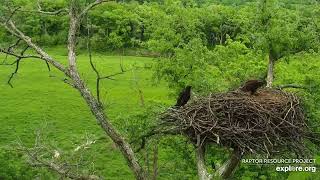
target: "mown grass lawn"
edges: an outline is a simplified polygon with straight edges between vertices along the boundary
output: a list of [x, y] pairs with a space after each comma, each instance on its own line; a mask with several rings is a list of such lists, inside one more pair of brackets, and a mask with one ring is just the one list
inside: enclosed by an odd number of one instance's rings
[[[45, 133], [50, 141], [59, 148], [67, 151], [73, 148], [82, 141], [85, 135], [93, 136], [97, 139], [105, 137], [104, 133], [97, 124], [79, 93], [68, 85], [63, 82], [64, 75], [53, 68], [49, 73], [44, 63], [38, 60], [26, 59], [21, 62], [19, 71], [12, 81], [14, 88], [11, 88], [7, 83], [8, 78], [15, 66], [0, 66], [0, 142], [1, 152], [10, 147], [19, 139], [28, 145], [32, 145], [35, 138], [35, 130], [45, 127]], [[130, 69], [134, 66], [139, 68], [114, 77], [115, 80], [104, 80], [101, 85], [102, 92], [101, 93], [102, 99], [106, 104], [106, 111], [112, 122], [120, 117], [129, 115], [137, 111], [142, 109], [138, 89], [142, 90], [146, 105], [152, 101], [173, 103], [168, 97], [168, 90], [165, 85], [157, 85], [152, 82], [152, 75], [151, 70], [144, 67], [151, 67], [153, 60], [150, 58], [141, 57], [117, 56], [109, 56], [101, 54], [95, 54], [93, 59], [97, 67], [102, 74], [107, 75], [120, 71], [120, 59], [123, 58], [123, 64], [125, 69]], [[99, 139], [90, 151], [93, 156], [95, 163], [96, 170], [108, 179], [127, 179], [133, 178], [132, 174], [128, 168], [125, 161], [110, 140]], [[78, 58], [79, 70], [91, 89], [95, 92], [95, 75], [91, 69], [87, 54], [80, 52]], [[10, 157], [4, 162], [0, 163], [2, 166], [0, 172], [6, 173], [5, 169], [24, 162], [24, 160], [18, 157]], [[56, 49], [49, 49], [50, 54], [64, 64], [67, 62], [66, 50], [62, 48]], [[13, 59], [9, 58], [7, 62], [12, 62]], [[116, 124], [121, 124], [121, 122], [113, 122]], [[0, 56], [1, 61], [5, 56]]]

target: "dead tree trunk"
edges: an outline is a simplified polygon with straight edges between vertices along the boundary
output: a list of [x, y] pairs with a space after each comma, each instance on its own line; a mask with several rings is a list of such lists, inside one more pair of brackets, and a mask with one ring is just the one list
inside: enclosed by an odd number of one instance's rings
[[152, 178], [153, 180], [157, 180], [158, 174], [158, 145], [156, 141], [154, 147], [153, 152], [154, 150], [153, 155], [153, 174]]
[[[238, 166], [241, 159], [241, 154], [236, 148], [232, 153], [227, 161], [218, 169], [214, 175], [214, 177], [215, 177], [219, 179], [225, 179], [230, 178], [237, 167]], [[206, 168], [205, 161], [205, 148], [203, 147], [197, 147], [196, 150], [196, 157], [198, 173], [199, 180], [206, 180], [215, 179], [212, 174], [208, 173]]]
[[31, 38], [27, 36], [17, 28], [13, 21], [9, 18], [0, 24], [7, 29], [10, 33], [21, 39], [29, 46], [35, 50], [39, 56], [38, 58], [52, 65], [56, 68], [62, 72], [71, 79], [70, 84], [79, 91], [81, 95], [87, 104], [98, 123], [105, 132], [112, 140], [117, 146], [120, 150], [122, 154], [127, 161], [129, 166], [134, 173], [135, 177], [140, 180], [147, 179], [145, 175], [144, 171], [140, 165], [130, 145], [122, 136], [112, 125], [106, 115], [101, 105], [88, 88], [80, 76], [77, 69], [76, 44], [77, 38], [77, 34], [81, 20], [88, 11], [92, 8], [101, 3], [106, 1], [101, 0], [97, 0], [87, 6], [81, 11], [79, 11], [80, 5], [78, 0], [71, 0], [70, 3], [69, 12], [70, 22], [68, 40], [68, 60], [69, 64], [67, 68], [51, 57], [41, 48], [39, 46], [32, 42]]
[[267, 87], [271, 88], [272, 86], [274, 74], [274, 59], [271, 54], [272, 53], [269, 53], [268, 58], [269, 60], [268, 65], [267, 80]]
[[233, 173], [237, 166], [238, 166], [241, 159], [241, 155], [239, 151], [240, 150], [235, 149], [232, 153], [229, 159], [217, 170], [216, 175], [216, 176], [220, 177], [224, 179], [229, 178]]
[[71, 79], [73, 80], [74, 86], [80, 93], [85, 100], [91, 111], [95, 117], [101, 127], [106, 133], [114, 142], [120, 150], [127, 161], [130, 167], [133, 171], [137, 179], [145, 179], [145, 176], [143, 170], [139, 164], [129, 143], [125, 141], [123, 137], [117, 132], [109, 122], [99, 102], [95, 98], [86, 86], [82, 80], [77, 70], [76, 61], [76, 47], [77, 33], [79, 25], [80, 18], [77, 12], [77, 8], [79, 4], [76, 3], [79, 1], [73, 0], [71, 5], [69, 14], [70, 18], [70, 24], [68, 40], [68, 50], [69, 70]]
[[207, 172], [205, 164], [205, 147], [199, 146], [196, 149], [196, 155], [197, 167], [199, 180], [209, 180], [211, 179], [211, 175]]

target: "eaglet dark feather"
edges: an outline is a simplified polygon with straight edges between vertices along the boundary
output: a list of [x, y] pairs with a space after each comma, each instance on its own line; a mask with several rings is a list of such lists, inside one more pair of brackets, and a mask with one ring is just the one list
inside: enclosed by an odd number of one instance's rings
[[187, 86], [187, 87], [182, 90], [184, 91], [181, 91], [179, 96], [175, 105], [175, 107], [179, 107], [183, 106], [189, 101], [191, 94], [191, 86]]
[[265, 81], [261, 80], [247, 80], [249, 81], [244, 82], [246, 83], [239, 89], [245, 92], [250, 92], [251, 95], [255, 94], [255, 92], [256, 92], [258, 88], [262, 87], [265, 83]]

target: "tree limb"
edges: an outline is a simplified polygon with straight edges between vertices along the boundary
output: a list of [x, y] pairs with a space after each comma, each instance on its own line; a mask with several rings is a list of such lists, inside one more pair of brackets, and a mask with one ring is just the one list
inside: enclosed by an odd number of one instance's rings
[[[83, 151], [96, 142], [93, 140], [89, 140], [87, 136], [86, 142], [76, 147], [71, 154], [66, 154], [59, 151], [55, 148], [54, 149], [46, 144], [43, 143], [47, 141], [41, 137], [40, 132], [37, 132], [35, 140], [33, 147], [30, 148], [26, 146], [19, 140], [16, 148], [14, 149], [26, 156], [30, 165], [37, 167], [43, 167], [48, 169], [58, 174], [62, 177], [66, 177], [71, 179], [94, 180], [102, 179], [94, 174], [89, 175], [81, 174], [84, 172], [79, 171], [79, 167], [85, 167], [92, 162], [85, 162], [82, 157]], [[76, 158], [75, 162], [73, 162], [73, 158]]]
[[7, 82], [11, 87], [12, 88], [13, 88], [13, 84], [12, 86], [11, 81], [15, 74], [17, 74], [17, 73], [19, 69], [19, 65], [24, 53], [25, 53], [25, 52], [29, 47], [28, 45], [26, 48], [22, 50], [21, 55], [19, 58], [18, 56], [16, 62], [15, 60], [16, 67], [14, 71], [10, 76], [8, 81]]
[[300, 85], [292, 84], [289, 84], [285, 85], [280, 85], [276, 87], [281, 90], [287, 88], [294, 88], [307, 89], [307, 87]]
[[59, 70], [63, 72], [68, 76], [69, 73], [68, 72], [65, 67], [56, 60], [49, 56], [45, 51], [35, 44], [34, 44], [29, 36], [27, 36], [18, 29], [15, 25], [12, 20], [9, 20], [8, 23], [2, 23], [1, 25], [3, 26], [12, 34], [23, 40], [25, 42], [40, 55], [41, 59], [48, 62], [48, 63], [52, 65]]
[[233, 173], [235, 169], [239, 164], [241, 159], [241, 153], [237, 148], [235, 149], [234, 149], [228, 160], [217, 170], [216, 175], [216, 176], [221, 177], [224, 179], [230, 178]]
[[199, 147], [196, 147], [196, 158], [197, 164], [198, 176], [200, 180], [210, 180], [212, 177], [212, 175], [208, 173], [205, 165], [205, 147], [201, 146], [197, 146]]
[[92, 8], [97, 5], [105, 1], [98, 0], [94, 3], [86, 7], [84, 11], [83, 10], [80, 17], [78, 14], [78, 7], [80, 6], [79, 1], [75, 0], [71, 0], [70, 4], [69, 15], [70, 19], [68, 39], [68, 57], [69, 67], [67, 68], [51, 57], [42, 49], [38, 46], [32, 42], [31, 38], [27, 36], [19, 30], [11, 20], [6, 23], [0, 24], [5, 27], [10, 33], [22, 39], [28, 45], [32, 48], [46, 61], [62, 72], [73, 81], [73, 87], [77, 89], [80, 93], [83, 98], [86, 102], [92, 113], [95, 117], [98, 123], [108, 136], [110, 137], [120, 150], [125, 159], [126, 159], [129, 166], [134, 173], [136, 179], [142, 180], [146, 179], [144, 170], [139, 163], [133, 151], [131, 146], [117, 130], [113, 126], [109, 121], [104, 111], [99, 102], [92, 94], [84, 82], [81, 78], [77, 70], [76, 63], [76, 46], [77, 34], [80, 23], [80, 18]]
[[132, 69], [122, 70], [119, 72], [109, 75], [101, 77], [100, 79], [106, 79], [115, 80], [113, 79], [112, 78], [112, 77], [123, 74], [126, 72], [130, 71], [134, 68], [130, 68]]
[[[80, 93], [90, 108], [92, 113], [95, 117], [98, 123], [108, 136], [110, 137], [120, 150], [127, 161], [129, 166], [134, 173], [136, 179], [146, 179], [144, 169], [140, 165], [130, 145], [112, 125], [106, 116], [104, 111], [99, 102], [94, 97], [86, 86], [82, 79], [81, 79], [76, 67], [76, 48], [77, 32], [79, 27], [79, 23], [81, 16], [78, 16], [77, 7], [79, 7], [79, 2], [75, 0], [71, 0], [71, 6], [69, 11], [70, 21], [68, 40], [68, 54], [69, 68], [70, 76], [74, 83], [75, 87]], [[100, 3], [103, 1], [95, 1]], [[82, 13], [86, 11], [85, 9]]]
[[8, 18], [5, 23], [8, 23], [9, 19], [10, 21], [14, 15], [20, 8], [21, 7], [18, 7], [16, 8], [12, 11], [11, 12]]
[[64, 12], [68, 12], [68, 9], [65, 8], [54, 11], [43, 11], [40, 3], [40, 0], [37, 1], [38, 10], [34, 12], [42, 13], [40, 14], [53, 15], [58, 15]]
[[93, 8], [100, 4], [111, 1], [109, 0], [97, 0], [92, 3], [88, 4], [80, 14], [79, 16], [80, 18], [87, 14], [88, 12], [89, 11]]
[[[35, 58], [42, 59], [42, 57], [33, 55], [24, 55], [22, 54], [18, 55], [20, 54], [15, 54], [14, 52], [2, 49], [3, 48], [0, 48], [0, 52], [1, 52], [8, 55], [13, 56], [17, 58], [23, 59], [28, 58]], [[9, 64], [11, 65], [15, 64], [15, 62], [11, 63], [13, 64]]]
[[98, 71], [93, 63], [92, 58], [91, 40], [90, 36], [91, 24], [90, 22], [90, 28], [88, 24], [89, 22], [88, 15], [87, 17], [87, 48], [89, 55], [89, 61], [92, 68], [96, 75], [96, 93], [97, 99], [102, 105], [100, 97], [100, 83], [101, 77], [99, 71]]

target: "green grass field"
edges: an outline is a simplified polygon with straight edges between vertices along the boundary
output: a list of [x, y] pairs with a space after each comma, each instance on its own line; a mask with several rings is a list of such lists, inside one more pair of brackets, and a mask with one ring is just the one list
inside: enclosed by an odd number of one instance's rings
[[[49, 73], [44, 62], [36, 60], [26, 59], [21, 62], [19, 71], [12, 81], [13, 89], [7, 83], [8, 78], [15, 66], [0, 66], [0, 176], [10, 179], [29, 179], [36, 176], [42, 179], [57, 179], [53, 175], [44, 170], [32, 170], [21, 156], [10, 149], [15, 146], [15, 142], [19, 139], [30, 147], [34, 142], [36, 130], [43, 128], [49, 144], [54, 146], [60, 151], [70, 152], [78, 145], [83, 142], [85, 135], [90, 135], [99, 140], [88, 151], [93, 162], [97, 174], [102, 175], [108, 179], [133, 179], [133, 176], [122, 156], [115, 146], [105, 135], [98, 125], [78, 92], [63, 82], [64, 75], [53, 68]], [[146, 111], [148, 108], [142, 108], [138, 88], [143, 91], [146, 107], [155, 103], [169, 106], [174, 103], [174, 97], [168, 96], [171, 92], [164, 83], [158, 84], [152, 80], [152, 70], [145, 67], [151, 67], [154, 62], [152, 58], [124, 56], [111, 56], [100, 54], [94, 54], [94, 62], [101, 73], [107, 75], [120, 71], [120, 61], [122, 57], [125, 69], [130, 69], [134, 66], [139, 68], [129, 71], [124, 74], [115, 77], [116, 80], [106, 80], [102, 82], [102, 99], [106, 105], [106, 111], [113, 124], [122, 131], [130, 121], [140, 121], [139, 116], [134, 119], [130, 119], [139, 112]], [[178, 164], [173, 164], [186, 157], [180, 154], [177, 146], [173, 148], [167, 147], [160, 149], [159, 167], [160, 179], [194, 179], [196, 174], [195, 169], [186, 169], [188, 161], [182, 161]], [[284, 62], [278, 64], [276, 71], [281, 71], [277, 77], [276, 83], [288, 82], [303, 82], [307, 76], [318, 77], [313, 67], [318, 67], [318, 58], [308, 57], [309, 65], [300, 63], [299, 58], [294, 59], [289, 65]], [[81, 53], [78, 57], [79, 70], [91, 89], [95, 93], [95, 75], [91, 69], [87, 54]], [[66, 48], [48, 48], [48, 52], [61, 62], [67, 64]], [[300, 179], [309, 175], [293, 173], [289, 179]], [[1, 62], [5, 56], [0, 55]], [[8, 62], [14, 61], [9, 57]], [[314, 173], [312, 177], [316, 177]]]
[[[77, 146], [86, 134], [91, 135], [99, 139], [105, 137], [104, 133], [97, 124], [85, 103], [78, 92], [62, 81], [63, 75], [53, 68], [49, 73], [44, 62], [37, 60], [26, 59], [21, 62], [19, 71], [12, 81], [14, 88], [12, 88], [6, 83], [10, 74], [14, 70], [14, 66], [0, 66], [0, 120], [1, 124], [0, 129], [0, 142], [1, 150], [13, 145], [18, 138], [23, 142], [30, 145], [34, 142], [36, 130], [46, 126], [45, 130], [48, 137], [57, 147], [68, 150]], [[115, 76], [113, 80], [106, 80], [102, 82], [101, 94], [103, 102], [106, 102], [106, 110], [111, 121], [119, 117], [128, 116], [133, 113], [142, 109], [139, 95], [138, 88], [142, 90], [146, 105], [150, 102], [172, 102], [168, 98], [168, 90], [166, 86], [152, 85], [152, 75], [151, 71], [145, 68], [151, 66], [153, 62], [151, 58], [122, 56], [124, 69], [130, 69], [134, 66], [141, 67], [134, 70], [129, 71], [122, 75]], [[93, 158], [96, 163], [96, 169], [109, 179], [128, 179], [128, 177], [133, 177], [127, 166], [125, 161], [109, 139], [106, 144], [104, 139], [99, 141], [93, 147], [92, 153], [94, 154]], [[107, 75], [120, 71], [120, 56], [109, 56], [96, 54], [93, 59], [97, 67], [102, 74]], [[88, 58], [86, 54], [79, 54], [78, 59], [79, 69], [83, 77], [95, 93], [95, 75], [91, 69]], [[58, 60], [64, 64], [67, 60], [66, 53], [64, 49], [61, 48], [48, 51]], [[14, 164], [24, 163], [23, 159], [19, 159], [20, 162], [13, 162], [18, 159], [9, 159], [8, 162], [2, 162], [10, 164], [9, 160]], [[115, 124], [122, 124], [126, 122], [115, 122]], [[1, 61], [5, 56], [0, 56]], [[9, 63], [14, 59], [8, 59]]]

